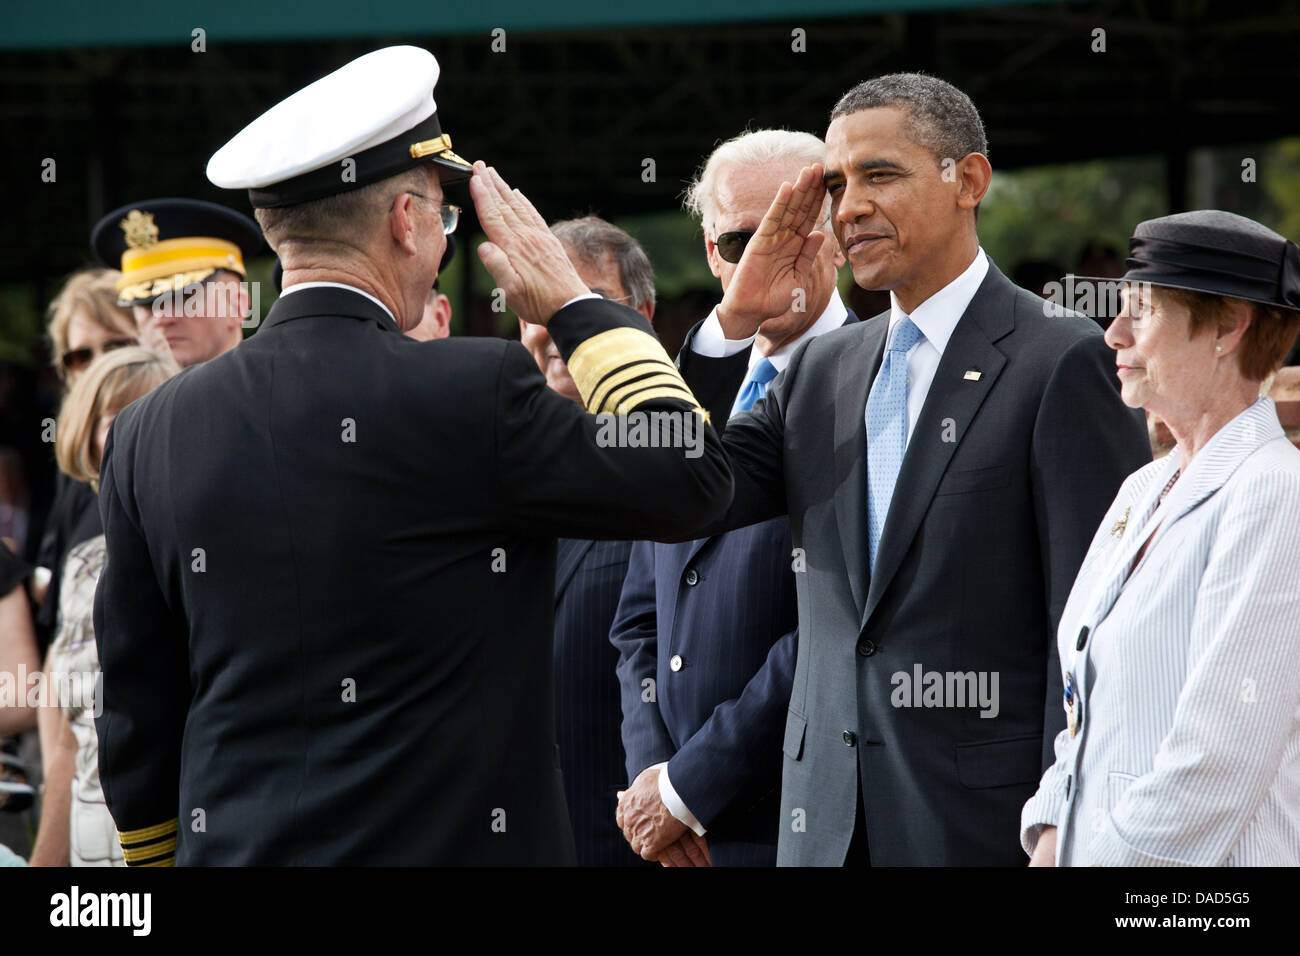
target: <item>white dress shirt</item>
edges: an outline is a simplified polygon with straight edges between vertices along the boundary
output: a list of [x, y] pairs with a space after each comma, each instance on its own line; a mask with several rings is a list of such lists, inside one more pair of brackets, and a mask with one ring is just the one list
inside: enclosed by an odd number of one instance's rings
[[908, 380], [907, 425], [907, 438], [909, 442], [946, 346], [955, 328], [988, 273], [988, 259], [981, 247], [969, 266], [954, 280], [920, 304], [909, 316], [903, 311], [895, 294], [890, 292], [891, 306], [887, 342], [892, 339], [897, 324], [905, 317], [910, 317], [923, 336], [907, 353]]
[[752, 347], [757, 336], [736, 340], [726, 339], [717, 316], [717, 307], [713, 309], [692, 339], [691, 351], [707, 357], [720, 358], [729, 357], [749, 347], [750, 351], [748, 366], [750, 370], [765, 357], [770, 361], [778, 373], [784, 370], [794, 349], [803, 341], [842, 326], [847, 319], [848, 311], [837, 290], [832, 290], [832, 294], [825, 309], [815, 322], [799, 336], [782, 344], [769, 355], [765, 356]]
[[328, 281], [312, 281], [314, 282], [299, 283], [284, 288], [280, 294], [281, 299], [287, 295], [314, 288], [339, 288], [354, 292], [368, 299], [377, 305], [397, 324], [393, 314], [384, 303], [373, 295], [354, 286], [343, 283]]

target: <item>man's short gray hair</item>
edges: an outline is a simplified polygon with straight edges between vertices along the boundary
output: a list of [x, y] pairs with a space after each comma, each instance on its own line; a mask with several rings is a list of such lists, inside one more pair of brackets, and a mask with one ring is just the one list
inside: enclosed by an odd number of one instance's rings
[[397, 195], [407, 191], [427, 195], [436, 173], [429, 164], [424, 164], [359, 188], [323, 198], [280, 208], [256, 209], [254, 214], [272, 249], [277, 251], [280, 244], [286, 241], [309, 243], [340, 243], [355, 245], [370, 235]]
[[894, 108], [902, 110], [907, 116], [903, 130], [918, 144], [930, 151], [939, 164], [948, 157], [957, 162], [970, 153], [989, 154], [984, 125], [973, 103], [967, 95], [942, 79], [921, 73], [896, 73], [861, 82], [842, 96], [831, 112], [831, 121], [845, 115], [873, 108]]
[[571, 257], [597, 267], [609, 259], [617, 266], [624, 289], [630, 297], [628, 305], [635, 308], [648, 302], [653, 309], [656, 298], [652, 266], [648, 257], [637, 240], [624, 230], [597, 216], [589, 216], [556, 222], [549, 228], [566, 248]]
[[[780, 163], [797, 164], [801, 167], [825, 162], [825, 143], [812, 133], [776, 129], [761, 129], [743, 133], [717, 146], [697, 172], [686, 190], [684, 204], [688, 212], [700, 221], [705, 233], [712, 236], [717, 213], [716, 188], [718, 178], [724, 170], [735, 167], [754, 167]], [[829, 225], [829, 202], [825, 211]]]

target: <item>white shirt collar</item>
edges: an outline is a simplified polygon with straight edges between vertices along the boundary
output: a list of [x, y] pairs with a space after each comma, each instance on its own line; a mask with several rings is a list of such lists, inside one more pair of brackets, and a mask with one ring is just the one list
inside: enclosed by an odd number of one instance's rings
[[848, 311], [841, 298], [837, 289], [833, 289], [828, 304], [816, 321], [798, 336], [784, 343], [768, 355], [764, 356], [755, 348], [751, 348], [748, 367], [751, 370], [765, 357], [771, 362], [778, 372], [783, 371], [789, 361], [791, 353], [803, 340], [815, 337], [843, 325], [848, 317]]
[[891, 309], [889, 321], [889, 331], [891, 335], [896, 325], [906, 314], [941, 355], [958, 322], [966, 310], [988, 272], [989, 262], [981, 246], [970, 265], [954, 280], [924, 301], [909, 315], [903, 311], [894, 292], [890, 292]]
[[298, 283], [285, 288], [280, 293], [281, 297], [297, 292], [315, 288], [338, 288], [354, 292], [368, 299], [377, 305], [400, 327], [392, 313], [384, 303], [371, 294], [354, 286], [342, 283], [329, 281], [312, 281], [314, 282]]

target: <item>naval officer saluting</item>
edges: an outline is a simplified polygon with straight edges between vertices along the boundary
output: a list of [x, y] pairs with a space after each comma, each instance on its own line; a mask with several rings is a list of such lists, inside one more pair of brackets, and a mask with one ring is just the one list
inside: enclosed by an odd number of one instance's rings
[[[99, 767], [128, 864], [548, 864], [572, 862], [574, 853], [554, 739], [551, 648], [555, 536], [644, 537], [668, 527], [685, 534], [725, 509], [732, 483], [711, 428], [700, 458], [676, 448], [600, 448], [596, 412], [702, 412], [639, 313], [591, 295], [532, 205], [481, 163], [472, 168], [452, 152], [431, 97], [439, 66], [425, 50], [398, 46], [364, 56], [270, 108], [212, 157], [207, 174], [217, 186], [248, 189], [259, 223], [284, 265], [284, 292], [257, 333], [237, 349], [187, 371], [118, 415], [103, 454], [101, 498], [109, 551], [94, 614], [104, 678]], [[470, 190], [488, 239], [479, 253], [520, 318], [548, 326], [586, 400], [586, 409], [552, 392], [522, 346], [497, 339], [414, 341], [400, 334], [417, 323], [458, 210], [443, 200], [442, 185], [472, 175]]]

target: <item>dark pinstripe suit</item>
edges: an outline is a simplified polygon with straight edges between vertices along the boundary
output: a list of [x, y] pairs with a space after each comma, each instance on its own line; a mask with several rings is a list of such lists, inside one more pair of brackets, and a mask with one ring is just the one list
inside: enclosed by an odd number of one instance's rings
[[619, 655], [607, 640], [628, 564], [630, 542], [559, 539], [555, 593], [555, 632], [554, 649], [557, 737], [567, 803], [575, 839], [578, 862], [585, 866], [652, 866], [633, 852], [615, 823], [616, 791], [622, 787], [624, 753], [619, 733], [619, 688], [615, 669]]

